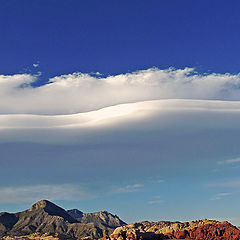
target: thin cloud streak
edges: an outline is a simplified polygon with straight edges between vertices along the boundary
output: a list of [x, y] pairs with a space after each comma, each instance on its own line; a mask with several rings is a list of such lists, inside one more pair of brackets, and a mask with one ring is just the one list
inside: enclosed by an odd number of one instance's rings
[[240, 163], [240, 157], [232, 159], [230, 159], [223, 161], [219, 161], [218, 164], [220, 165], [224, 165], [228, 164], [226, 165], [231, 164]]
[[233, 180], [235, 181], [230, 181], [223, 183], [216, 184], [219, 186], [230, 187], [235, 188], [239, 188], [240, 186], [240, 180]]
[[165, 201], [159, 199], [158, 200], [154, 200], [148, 201], [148, 204], [152, 205], [155, 204], [161, 204]]
[[38, 201], [41, 199], [47, 199], [53, 201], [62, 200], [69, 201], [73, 201], [88, 200], [108, 195], [121, 194], [132, 193], [140, 191], [145, 185], [140, 184], [136, 184], [119, 187], [115, 186], [107, 190], [101, 189], [100, 193], [92, 190], [91, 186], [86, 187], [78, 186], [80, 185], [64, 184], [49, 185], [45, 184], [40, 184], [38, 185], [21, 186], [7, 187], [0, 187], [0, 203], [29, 203]]
[[119, 188], [113, 191], [116, 193], [131, 193], [140, 191], [143, 186], [142, 184], [134, 184], [133, 185], [129, 185], [122, 187]]
[[62, 184], [64, 185], [40, 185], [30, 186], [8, 187], [1, 187], [0, 190], [0, 203], [18, 203], [33, 202], [38, 201], [41, 199], [46, 199], [54, 201], [55, 200], [68, 200], [75, 201], [89, 199], [96, 197], [94, 195], [87, 192], [80, 187], [67, 184]]
[[165, 201], [161, 199], [161, 196], [156, 196], [153, 198], [154, 199], [147, 202], [147, 203], [151, 205], [160, 204], [164, 203]]
[[226, 192], [222, 193], [219, 193], [209, 199], [213, 201], [220, 200], [221, 200], [226, 197], [232, 195], [232, 193]]

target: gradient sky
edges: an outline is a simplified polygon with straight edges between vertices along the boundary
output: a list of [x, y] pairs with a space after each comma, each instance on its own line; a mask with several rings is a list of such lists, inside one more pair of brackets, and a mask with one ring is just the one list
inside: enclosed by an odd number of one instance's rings
[[106, 210], [118, 215], [126, 222], [149, 220], [190, 220], [206, 218], [216, 218], [240, 225], [239, 199], [240, 195], [240, 147], [240, 76], [239, 71], [240, 1], [144, 0], [123, 0], [119, 1], [105, 0], [0, 0], [0, 184], [0, 211], [18, 211], [26, 209], [39, 199], [49, 199], [67, 209], [74, 208], [87, 212]]

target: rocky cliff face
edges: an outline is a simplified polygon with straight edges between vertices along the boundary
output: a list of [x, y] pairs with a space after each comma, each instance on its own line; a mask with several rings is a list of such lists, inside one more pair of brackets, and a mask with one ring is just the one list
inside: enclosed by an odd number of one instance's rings
[[97, 239], [105, 235], [111, 234], [115, 228], [123, 225], [124, 223], [118, 217], [106, 212], [102, 212], [89, 214], [83, 214], [80, 210], [75, 210], [75, 216], [71, 210], [69, 212], [46, 200], [43, 200], [36, 203], [29, 209], [25, 211], [13, 214], [5, 213], [0, 213], [0, 237], [7, 236], [15, 237], [18, 236], [27, 236], [31, 237], [36, 233], [43, 234], [48, 233], [53, 235], [58, 234], [60, 239], [79, 239], [86, 238]]
[[182, 239], [205, 240], [240, 240], [240, 230], [236, 227], [227, 222], [220, 222], [213, 220], [206, 220], [201, 220], [189, 222], [168, 222], [164, 221], [158, 222], [146, 222], [136, 223], [117, 228], [112, 234], [101, 239], [102, 240], [126, 240], [153, 240], [176, 239]]

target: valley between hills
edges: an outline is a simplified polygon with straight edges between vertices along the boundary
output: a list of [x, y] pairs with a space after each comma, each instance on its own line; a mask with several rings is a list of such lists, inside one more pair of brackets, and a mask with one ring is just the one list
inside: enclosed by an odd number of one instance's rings
[[172, 222], [168, 221], [150, 222], [146, 221], [132, 224], [127, 224], [117, 216], [105, 211], [93, 213], [84, 213], [77, 209], [65, 210], [51, 202], [46, 200], [42, 200], [32, 205], [28, 210], [16, 213], [10, 213], [4, 212], [0, 213], [0, 239], [7, 240], [93, 240], [97, 239], [104, 240], [162, 240], [166, 239], [221, 240], [240, 240], [240, 229], [227, 222], [222, 222], [207, 219], [188, 222]]

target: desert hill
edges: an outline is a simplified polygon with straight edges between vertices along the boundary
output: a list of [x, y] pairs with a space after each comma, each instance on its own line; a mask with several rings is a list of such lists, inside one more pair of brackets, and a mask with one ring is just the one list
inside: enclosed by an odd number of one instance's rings
[[[0, 213], [0, 237], [7, 236], [24, 236], [36, 233], [44, 234], [45, 233], [50, 233], [54, 235], [57, 233], [61, 238], [68, 239], [78, 239], [86, 237], [90, 237], [92, 239], [96, 239], [112, 233], [115, 228], [121, 226], [125, 223], [115, 216], [107, 212], [89, 213], [83, 213], [78, 210], [71, 210], [67, 211], [51, 202], [46, 200], [41, 200], [33, 205], [30, 209], [13, 214], [4, 212], [5, 213]], [[75, 216], [74, 212], [80, 214]]]

